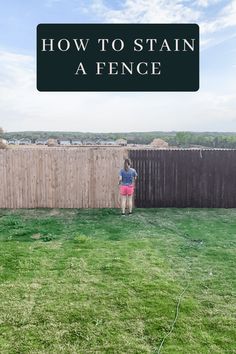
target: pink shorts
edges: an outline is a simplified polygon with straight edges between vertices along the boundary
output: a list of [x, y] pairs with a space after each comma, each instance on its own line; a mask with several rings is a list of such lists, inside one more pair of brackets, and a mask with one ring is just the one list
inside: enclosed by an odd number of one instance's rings
[[120, 188], [120, 194], [123, 196], [132, 196], [134, 192], [134, 186], [132, 185], [121, 185]]

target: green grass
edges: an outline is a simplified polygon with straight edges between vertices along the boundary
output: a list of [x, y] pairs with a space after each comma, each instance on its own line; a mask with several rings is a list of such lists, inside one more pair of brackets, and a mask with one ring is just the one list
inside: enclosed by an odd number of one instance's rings
[[133, 216], [120, 217], [119, 210], [103, 210], [0, 210], [0, 353], [53, 353], [109, 353], [120, 354], [157, 353], [163, 337], [168, 333], [174, 320], [177, 302], [180, 294], [187, 287], [182, 299], [178, 318], [173, 331], [164, 343], [161, 353], [178, 354], [200, 354], [235, 353], [235, 297], [236, 293], [235, 278], [236, 210], [230, 209], [136, 209]]

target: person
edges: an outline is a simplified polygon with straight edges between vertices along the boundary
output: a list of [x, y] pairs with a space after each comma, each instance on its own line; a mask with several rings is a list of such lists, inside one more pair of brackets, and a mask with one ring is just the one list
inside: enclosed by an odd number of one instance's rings
[[124, 164], [124, 168], [121, 169], [119, 175], [120, 194], [121, 196], [121, 209], [122, 215], [125, 215], [126, 205], [127, 201], [128, 202], [128, 206], [129, 214], [132, 214], [133, 206], [133, 197], [135, 185], [135, 182], [137, 178], [137, 173], [135, 169], [131, 168], [131, 164], [129, 159], [125, 159]]

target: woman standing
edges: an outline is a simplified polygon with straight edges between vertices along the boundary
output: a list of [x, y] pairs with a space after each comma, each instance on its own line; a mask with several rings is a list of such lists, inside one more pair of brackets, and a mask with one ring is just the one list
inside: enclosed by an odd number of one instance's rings
[[133, 196], [134, 192], [135, 182], [138, 176], [136, 170], [130, 167], [131, 166], [130, 161], [129, 159], [125, 159], [124, 164], [124, 168], [121, 169], [119, 175], [120, 194], [121, 196], [121, 207], [122, 215], [125, 215], [126, 203], [128, 202], [129, 215], [130, 214], [132, 214], [133, 204]]

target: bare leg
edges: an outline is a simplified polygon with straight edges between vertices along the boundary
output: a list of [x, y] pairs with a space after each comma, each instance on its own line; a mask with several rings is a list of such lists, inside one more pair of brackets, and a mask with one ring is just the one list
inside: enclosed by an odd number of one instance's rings
[[126, 202], [126, 198], [127, 200], [126, 196], [121, 196], [121, 206], [122, 214], [125, 214]]
[[128, 196], [128, 203], [129, 213], [132, 213], [133, 205], [133, 196]]

